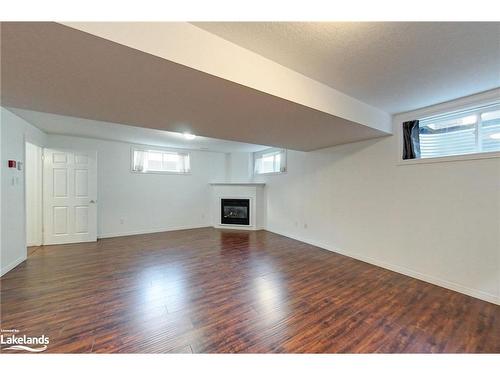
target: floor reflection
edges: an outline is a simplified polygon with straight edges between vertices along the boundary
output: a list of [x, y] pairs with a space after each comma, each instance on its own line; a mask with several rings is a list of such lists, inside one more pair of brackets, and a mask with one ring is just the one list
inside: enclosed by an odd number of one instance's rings
[[253, 241], [252, 240], [251, 232], [247, 231], [219, 231], [219, 238], [222, 252], [224, 250], [230, 250], [234, 249], [235, 244], [240, 248], [248, 248]]
[[286, 301], [286, 289], [281, 281], [275, 277], [266, 276], [262, 277], [258, 277], [254, 279], [252, 291], [254, 300], [256, 301], [256, 307], [265, 323], [272, 324], [281, 319], [285, 318], [289, 312]]
[[141, 312], [139, 321], [145, 322], [168, 314], [169, 310], [169, 306], [175, 306], [179, 309], [183, 308], [186, 303], [186, 296], [189, 295], [187, 288], [187, 276], [182, 265], [178, 264], [173, 264], [160, 267], [151, 267], [145, 270], [141, 277], [140, 286], [137, 297]]

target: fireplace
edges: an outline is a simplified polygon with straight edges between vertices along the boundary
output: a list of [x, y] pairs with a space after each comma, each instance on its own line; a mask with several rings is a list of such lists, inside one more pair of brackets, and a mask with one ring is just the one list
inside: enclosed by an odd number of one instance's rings
[[221, 224], [240, 225], [250, 225], [250, 199], [221, 199]]

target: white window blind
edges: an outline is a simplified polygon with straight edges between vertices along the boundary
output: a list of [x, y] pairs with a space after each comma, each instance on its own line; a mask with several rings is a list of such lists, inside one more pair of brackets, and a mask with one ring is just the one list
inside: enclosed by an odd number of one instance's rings
[[473, 109], [465, 111], [446, 114], [420, 120], [419, 125], [420, 158], [428, 158], [500, 151], [500, 105], [497, 104]]
[[133, 149], [132, 171], [143, 173], [177, 173], [181, 174], [190, 173], [190, 155], [186, 152], [177, 152], [158, 150], [137, 149]]
[[269, 149], [254, 153], [254, 174], [260, 174], [281, 173], [286, 172], [286, 150], [280, 149]]

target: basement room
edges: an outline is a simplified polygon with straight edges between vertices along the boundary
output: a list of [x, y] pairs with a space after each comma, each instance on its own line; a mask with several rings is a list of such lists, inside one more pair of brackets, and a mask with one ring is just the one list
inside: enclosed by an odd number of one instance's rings
[[275, 22], [265, 21], [144, 22], [1, 21], [1, 358], [13, 353], [62, 353], [195, 354], [206, 353], [300, 354], [500, 353], [500, 22]]

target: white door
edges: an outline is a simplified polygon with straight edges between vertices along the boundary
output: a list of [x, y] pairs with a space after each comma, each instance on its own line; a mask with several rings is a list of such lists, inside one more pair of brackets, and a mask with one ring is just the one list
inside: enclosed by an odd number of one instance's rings
[[43, 192], [44, 208], [44, 244], [58, 244], [97, 241], [97, 182], [96, 163], [97, 155], [95, 151], [76, 151], [44, 149], [44, 170], [43, 174], [44, 186]]

